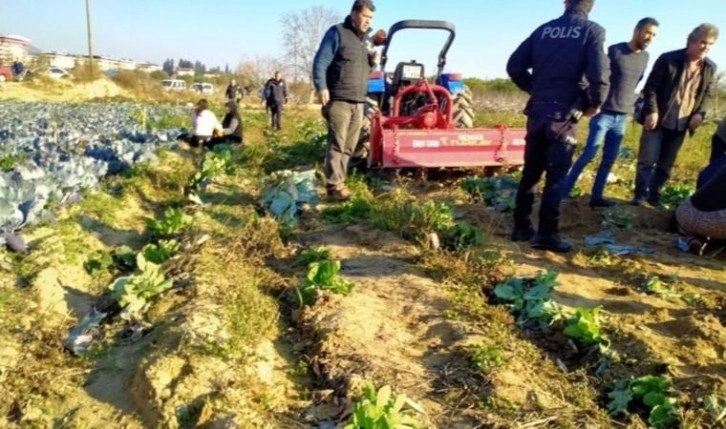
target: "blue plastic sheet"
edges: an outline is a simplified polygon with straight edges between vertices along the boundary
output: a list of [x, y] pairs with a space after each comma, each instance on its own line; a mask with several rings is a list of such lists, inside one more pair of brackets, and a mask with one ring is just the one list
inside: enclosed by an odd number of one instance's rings
[[632, 254], [650, 254], [654, 253], [654, 249], [648, 247], [627, 245], [618, 245], [612, 232], [606, 230], [594, 235], [592, 235], [585, 237], [585, 243], [590, 246], [598, 246], [606, 248], [610, 253], [616, 256], [624, 256]]
[[315, 170], [310, 170], [299, 172], [295, 172], [288, 170], [285, 170], [273, 173], [265, 180], [265, 182], [262, 193], [262, 205], [269, 212], [280, 222], [294, 225], [297, 223], [301, 207], [306, 204], [314, 205], [318, 203], [319, 199], [315, 188]]

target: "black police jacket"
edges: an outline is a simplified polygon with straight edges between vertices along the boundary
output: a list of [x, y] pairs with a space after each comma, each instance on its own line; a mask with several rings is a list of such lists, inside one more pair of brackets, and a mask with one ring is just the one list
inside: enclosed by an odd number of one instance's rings
[[537, 28], [511, 55], [507, 64], [507, 73], [518, 87], [529, 94], [532, 102], [559, 102], [570, 104], [581, 101], [581, 108], [598, 107], [605, 101], [608, 93], [610, 69], [605, 46], [605, 31], [600, 25], [587, 19], [587, 14], [581, 11], [571, 10], [555, 20], [550, 21]]

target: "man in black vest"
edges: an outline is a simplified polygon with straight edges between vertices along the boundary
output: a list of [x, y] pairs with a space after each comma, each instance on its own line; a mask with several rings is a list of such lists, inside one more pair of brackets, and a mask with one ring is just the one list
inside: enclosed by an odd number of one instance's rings
[[377, 56], [369, 51], [366, 41], [375, 9], [372, 0], [355, 0], [350, 13], [343, 23], [331, 27], [325, 34], [315, 56], [313, 64], [313, 81], [320, 102], [323, 106], [322, 111], [328, 123], [328, 143], [325, 161], [325, 172], [327, 184], [327, 193], [330, 199], [340, 201], [348, 200], [351, 196], [344, 183], [346, 178], [349, 159], [355, 149], [359, 138], [367, 92], [368, 76], [372, 66], [377, 62]]
[[[576, 141], [576, 123], [580, 116], [593, 116], [598, 112], [608, 93], [609, 63], [604, 47], [605, 29], [587, 18], [596, 0], [565, 0], [565, 14], [538, 27], [511, 55], [507, 64], [507, 72], [515, 84], [530, 95], [526, 112], [528, 116], [524, 167], [517, 194], [514, 215], [513, 241], [530, 241], [535, 248], [562, 253], [569, 252], [573, 247], [559, 236], [560, 206], [563, 186], [571, 164]], [[536, 186], [545, 172], [546, 178], [539, 214], [538, 230], [536, 234], [530, 219]]]

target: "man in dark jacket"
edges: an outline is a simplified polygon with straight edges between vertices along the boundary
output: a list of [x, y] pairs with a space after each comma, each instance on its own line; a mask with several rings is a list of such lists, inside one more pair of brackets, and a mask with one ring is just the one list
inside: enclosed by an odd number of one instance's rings
[[228, 85], [225, 91], [225, 97], [227, 101], [233, 101], [238, 104], [241, 98], [241, 94], [239, 89], [239, 85], [237, 84], [235, 79], [232, 79]]
[[[588, 14], [594, 5], [594, 0], [566, 0], [563, 16], [539, 26], [512, 54], [507, 64], [507, 72], [515, 84], [531, 96], [525, 111], [528, 116], [524, 168], [517, 193], [512, 241], [531, 241], [532, 247], [564, 253], [570, 251], [573, 246], [559, 237], [560, 206], [564, 183], [571, 164], [576, 140], [576, 123], [581, 115], [592, 116], [598, 112], [608, 93], [609, 63], [604, 47], [605, 31], [600, 25], [588, 20]], [[530, 218], [533, 206], [535, 187], [546, 171], [546, 180], [540, 208], [538, 230], [536, 235]], [[584, 77], [590, 85], [583, 85]]]
[[640, 205], [645, 201], [655, 207], [661, 207], [660, 192], [668, 179], [687, 131], [692, 134], [704, 121], [716, 73], [716, 65], [706, 56], [718, 36], [718, 30], [713, 24], [701, 24], [692, 31], [688, 37], [686, 48], [662, 54], [656, 61], [644, 87], [644, 96], [645, 102], [642, 112], [643, 132], [640, 140], [634, 198], [630, 204]]
[[273, 78], [269, 79], [265, 85], [265, 90], [266, 102], [271, 114], [271, 125], [274, 129], [279, 130], [281, 129], [281, 116], [284, 104], [287, 103], [288, 96], [287, 89], [285, 82], [281, 77], [281, 73], [276, 71]]
[[350, 198], [350, 193], [345, 186], [348, 162], [357, 144], [362, 124], [364, 102], [366, 101], [368, 76], [371, 68], [377, 60], [377, 56], [369, 52], [366, 41], [375, 9], [372, 0], [355, 0], [350, 13], [343, 23], [334, 26], [327, 30], [315, 56], [313, 64], [313, 81], [320, 102], [323, 106], [322, 111], [328, 123], [328, 142], [325, 161], [325, 173], [327, 185], [327, 194], [332, 200], [343, 201]]

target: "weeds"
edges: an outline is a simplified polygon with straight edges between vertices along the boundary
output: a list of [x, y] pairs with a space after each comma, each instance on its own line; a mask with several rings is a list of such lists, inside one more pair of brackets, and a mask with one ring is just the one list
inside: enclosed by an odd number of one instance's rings
[[474, 202], [482, 202], [488, 206], [492, 207], [499, 212], [505, 212], [513, 210], [515, 205], [515, 199], [518, 185], [518, 181], [510, 176], [506, 176], [499, 178], [492, 178], [488, 177], [480, 178], [467, 178], [461, 182], [461, 187], [468, 192]]
[[147, 225], [152, 235], [156, 237], [170, 237], [185, 231], [191, 228], [193, 224], [193, 218], [189, 215], [185, 214], [180, 208], [170, 207], [165, 210], [164, 215], [162, 219], [149, 219]]
[[423, 428], [422, 424], [413, 416], [412, 410], [420, 410], [420, 406], [415, 404], [402, 394], [393, 397], [390, 386], [383, 386], [377, 392], [373, 385], [369, 383], [365, 386], [363, 398], [353, 404], [353, 414], [350, 420], [343, 428], [348, 429], [408, 429]]
[[687, 184], [667, 184], [661, 193], [661, 203], [669, 210], [673, 210], [685, 200], [691, 196], [695, 192], [695, 188], [691, 185]]
[[444, 247], [451, 250], [457, 251], [465, 249], [477, 247], [483, 244], [483, 234], [480, 228], [474, 226], [466, 222], [459, 222], [447, 231], [444, 240]]
[[630, 231], [635, 227], [630, 213], [621, 209], [610, 209], [605, 212], [602, 223], [603, 229], [612, 231], [617, 229]]
[[609, 345], [609, 341], [605, 335], [601, 332], [599, 315], [601, 308], [597, 307], [592, 309], [578, 308], [575, 315], [567, 320], [566, 324], [563, 330], [563, 334], [568, 337], [572, 338], [585, 347], [593, 345], [603, 345], [606, 349]]
[[516, 315], [518, 325], [530, 325], [547, 326], [562, 317], [562, 311], [559, 305], [551, 299], [551, 292], [557, 284], [557, 273], [549, 269], [546, 273], [539, 272], [534, 278], [525, 278], [515, 277], [502, 284], [496, 286], [494, 290], [494, 296], [500, 301], [506, 304], [512, 313]]
[[327, 290], [333, 293], [345, 295], [350, 294], [355, 286], [353, 283], [338, 276], [341, 266], [340, 261], [329, 261], [316, 262], [310, 263], [306, 278], [302, 286], [297, 291], [298, 304], [301, 306], [306, 305], [311, 305], [315, 297], [318, 290]]
[[15, 166], [23, 164], [27, 161], [26, 157], [22, 155], [10, 155], [0, 158], [0, 171], [7, 172], [12, 171]]
[[190, 188], [196, 188], [203, 187], [211, 181], [223, 174], [233, 174], [236, 168], [231, 147], [228, 145], [218, 145], [213, 150], [205, 153], [200, 169], [194, 175], [190, 182]]
[[648, 417], [648, 422], [657, 429], [668, 428], [677, 422], [677, 401], [670, 394], [673, 388], [671, 379], [665, 376], [656, 376], [648, 375], [629, 381], [620, 381], [615, 384], [615, 388], [608, 395], [609, 401], [608, 410], [613, 414], [626, 414], [631, 407], [641, 407], [646, 410]]
[[295, 261], [295, 265], [300, 265], [307, 266], [312, 263], [320, 262], [330, 260], [332, 259], [332, 255], [329, 249], [322, 247], [318, 247], [314, 248], [304, 249], [298, 256]]
[[504, 360], [501, 350], [494, 346], [485, 346], [480, 344], [472, 345], [470, 353], [472, 365], [480, 371], [487, 372], [493, 368], [503, 364]]
[[645, 293], [667, 297], [678, 297], [681, 295], [676, 291], [674, 290], [673, 286], [668, 283], [663, 281], [660, 277], [656, 276], [645, 277], [639, 284], [639, 289]]
[[177, 240], [172, 239], [168, 240], [161, 240], [156, 244], [148, 244], [142, 248], [142, 253], [146, 260], [155, 264], [162, 264], [170, 259], [180, 251], [181, 247], [180, 243]]
[[342, 204], [328, 206], [322, 211], [321, 216], [324, 222], [331, 224], [347, 224], [362, 223], [369, 219], [373, 209], [372, 205], [369, 199], [363, 198], [355, 194], [349, 201]]
[[135, 319], [139, 317], [150, 299], [164, 292], [172, 287], [172, 281], [165, 278], [161, 267], [146, 260], [143, 253], [139, 253], [136, 259], [137, 271], [130, 276], [122, 277], [118, 278], [109, 288], [122, 308], [122, 318], [129, 320]]

